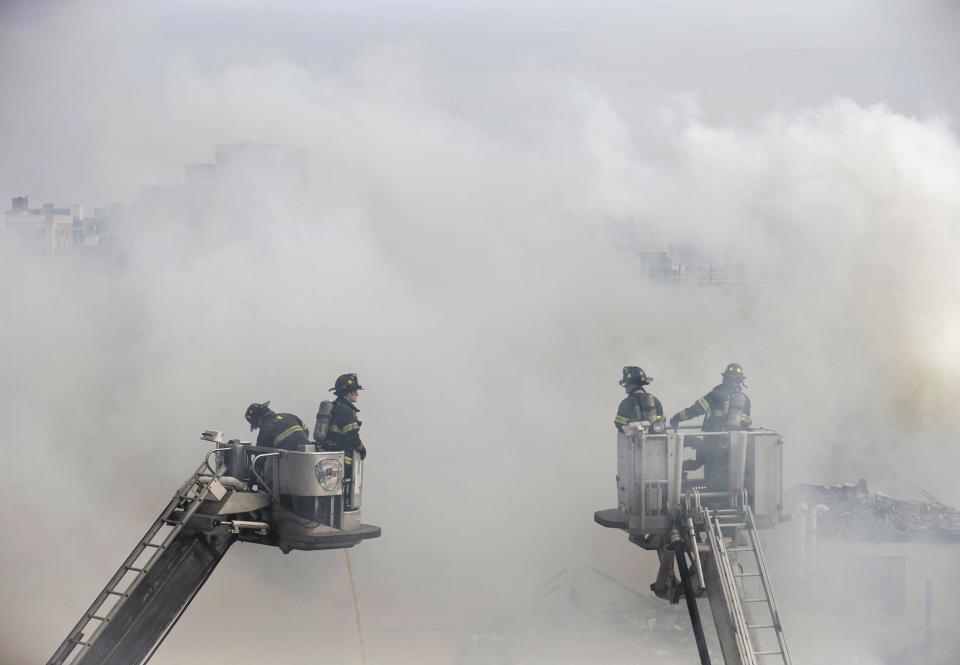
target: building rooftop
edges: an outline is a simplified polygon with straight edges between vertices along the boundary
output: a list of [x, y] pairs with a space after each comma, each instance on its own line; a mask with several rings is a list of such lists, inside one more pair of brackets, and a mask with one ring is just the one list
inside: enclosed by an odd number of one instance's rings
[[789, 507], [803, 502], [811, 506], [820, 504], [830, 508], [818, 517], [818, 535], [828, 539], [877, 542], [881, 541], [942, 542], [960, 543], [960, 511], [938, 501], [926, 493], [922, 500], [910, 500], [894, 499], [880, 492], [870, 492], [866, 480], [862, 479], [856, 483], [837, 485], [802, 484], [788, 490], [785, 499]]

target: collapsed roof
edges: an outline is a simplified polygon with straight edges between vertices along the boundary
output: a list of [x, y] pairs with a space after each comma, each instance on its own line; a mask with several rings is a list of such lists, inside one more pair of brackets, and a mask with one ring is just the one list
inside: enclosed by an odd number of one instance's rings
[[853, 484], [829, 485], [800, 484], [787, 491], [785, 499], [786, 505], [794, 507], [802, 503], [812, 506], [821, 504], [830, 509], [819, 515], [817, 533], [825, 538], [858, 541], [897, 541], [960, 542], [960, 511], [938, 501], [924, 491], [924, 500], [901, 500], [892, 498], [880, 492], [870, 492], [865, 479]]

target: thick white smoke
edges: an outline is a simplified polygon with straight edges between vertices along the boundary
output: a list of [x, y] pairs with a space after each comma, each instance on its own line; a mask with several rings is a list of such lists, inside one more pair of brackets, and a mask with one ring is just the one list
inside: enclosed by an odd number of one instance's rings
[[[5, 663], [44, 659], [205, 449], [196, 437], [207, 426], [244, 436], [243, 408], [264, 398], [309, 420], [337, 373], [356, 370], [367, 388], [359, 402], [369, 454], [365, 519], [384, 526], [384, 537], [354, 551], [372, 663], [451, 662], [451, 634], [478, 615], [523, 596], [570, 561], [589, 561], [643, 588], [652, 563], [617, 535], [592, 525], [591, 513], [615, 502], [613, 424], [621, 365], [640, 364], [657, 379], [651, 387], [672, 414], [712, 388], [727, 361], [745, 364], [757, 423], [783, 430], [789, 445], [788, 482], [867, 478], [890, 493], [927, 489], [946, 502], [960, 503], [950, 470], [958, 462], [950, 407], [960, 395], [956, 312], [960, 145], [948, 120], [840, 98], [799, 110], [778, 110], [736, 125], [703, 119], [695, 102], [636, 100], [605, 78], [544, 67], [489, 70], [434, 59], [423, 45], [376, 43], [331, 63], [276, 52], [224, 63], [208, 53], [187, 59], [177, 37], [157, 38], [135, 10], [125, 10], [133, 35], [117, 35], [117, 53], [137, 53], [136, 39], [168, 47], [170, 61], [141, 69], [126, 60], [94, 73], [89, 64], [111, 59], [98, 49], [68, 68], [66, 52], [32, 62], [6, 45], [3, 61], [22, 65], [18, 83], [48, 72], [106, 85], [76, 132], [63, 129], [75, 116], [45, 108], [30, 120], [8, 107], [1, 113], [16, 126], [50, 127], [77, 162], [102, 159], [102, 170], [82, 173], [31, 156], [24, 137], [3, 132], [5, 187], [39, 187], [45, 196], [133, 196], [147, 178], [180, 181], [171, 165], [210, 159], [213, 143], [250, 139], [304, 148], [303, 179], [271, 162], [227, 168], [187, 220], [151, 214], [122, 270], [9, 262], [0, 279], [2, 370], [0, 436], [7, 462], [0, 522], [16, 526], [0, 547], [7, 601], [0, 630]], [[238, 545], [154, 660], [180, 663], [221, 633], [271, 636], [222, 645], [224, 655], [247, 663], [317, 650], [338, 663], [355, 657], [342, 554], [275, 553]], [[656, 285], [640, 278], [633, 238], [652, 229], [720, 261], [750, 266], [767, 281], [738, 286]], [[91, 44], [67, 25], [113, 36], [86, 13], [70, 6], [44, 20], [66, 44]], [[40, 101], [52, 96], [49, 80], [29, 88]], [[29, 49], [25, 36], [10, 30], [6, 43]]]

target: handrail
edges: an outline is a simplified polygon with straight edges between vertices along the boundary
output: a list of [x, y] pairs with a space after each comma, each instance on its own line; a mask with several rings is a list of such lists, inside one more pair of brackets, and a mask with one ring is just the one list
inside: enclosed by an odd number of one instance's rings
[[232, 449], [229, 447], [220, 447], [210, 450], [205, 458], [205, 464], [207, 469], [214, 475], [218, 472], [211, 466], [209, 460], [210, 456], [218, 452], [226, 451]]
[[260, 459], [268, 457], [280, 457], [280, 452], [271, 452], [269, 453], [263, 453], [258, 455], [254, 455], [251, 461], [251, 471], [259, 482], [261, 486], [265, 488], [272, 497], [276, 496], [274, 489], [267, 484], [256, 470], [256, 464]]

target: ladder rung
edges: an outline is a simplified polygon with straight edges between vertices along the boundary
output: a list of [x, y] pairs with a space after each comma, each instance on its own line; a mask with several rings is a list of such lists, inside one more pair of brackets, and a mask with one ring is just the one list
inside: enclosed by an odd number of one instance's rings
[[734, 573], [733, 576], [736, 577], [759, 577], [762, 575], [759, 573]]
[[125, 592], [119, 592], [110, 590], [105, 593], [107, 593], [111, 595], [114, 595], [123, 597], [127, 597], [129, 595]]
[[729, 547], [725, 550], [729, 552], [754, 551], [755, 550], [751, 547]]
[[88, 618], [96, 620], [108, 622], [110, 619], [106, 617], [96, 615], [92, 614], [88, 614]]
[[765, 603], [769, 601], [768, 600], [767, 598], [745, 598], [740, 600], [742, 601], [740, 602], [751, 603], [756, 603], [761, 602]]
[[71, 638], [71, 642], [75, 644], [80, 645], [85, 647], [89, 647], [93, 645], [91, 643], [82, 641], [82, 639], [76, 638]]
[[136, 572], [139, 573], [147, 573], [146, 569], [133, 567], [134, 566], [124, 566], [124, 568], [130, 571]]
[[145, 547], [151, 547], [159, 549], [163, 549], [165, 546], [161, 544], [149, 543], [143, 543], [141, 544]]
[[774, 651], [756, 651], [752, 653], [755, 655], [763, 656], [766, 655], [782, 655], [782, 652], [778, 650]]
[[762, 629], [774, 628], [778, 627], [774, 624], [760, 624], [758, 625], [747, 625], [747, 629]]
[[742, 528], [747, 526], [745, 522], [730, 523], [726, 523], [718, 522], [719, 528]]

